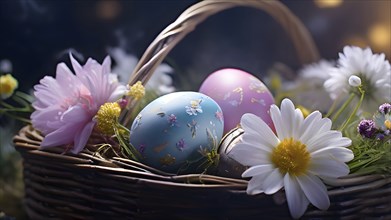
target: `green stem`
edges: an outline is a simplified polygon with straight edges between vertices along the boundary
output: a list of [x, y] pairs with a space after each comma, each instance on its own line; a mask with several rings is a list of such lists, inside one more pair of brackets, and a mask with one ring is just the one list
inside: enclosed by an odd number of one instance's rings
[[31, 112], [31, 110], [27, 108], [16, 108], [10, 109], [6, 108], [8, 109], [0, 109], [0, 113], [7, 112]]
[[335, 110], [336, 107], [340, 100], [340, 96], [338, 96], [334, 101], [331, 106], [328, 112], [325, 117], [327, 118], [331, 117], [329, 116], [332, 115]]
[[4, 114], [10, 117], [25, 123], [30, 124], [31, 124], [31, 120], [27, 119], [26, 118], [14, 115], [11, 114], [7, 112], [4, 112]]
[[[359, 88], [359, 92], [360, 90], [361, 95], [360, 99], [356, 106], [354, 110], [350, 115], [349, 117], [342, 126], [342, 127], [338, 130], [343, 131], [345, 128], [356, 114], [363, 101], [365, 95], [365, 91], [362, 90], [360, 86]], [[353, 93], [352, 95], [354, 95]]]
[[131, 144], [130, 144], [129, 140], [125, 140], [122, 136], [120, 129], [122, 129], [126, 132], [126, 136], [130, 135], [129, 134], [129, 129], [124, 126], [118, 122], [117, 122], [115, 127], [114, 125], [114, 130], [117, 138], [122, 148], [123, 149], [124, 149], [131, 158], [132, 159], [136, 161], [140, 161], [141, 155], [135, 147]]
[[34, 96], [28, 94], [23, 92], [17, 91], [15, 92], [15, 96], [17, 96], [29, 102], [30, 103], [32, 103], [34, 100]]
[[7, 103], [0, 100], [0, 105], [5, 106], [3, 107], [10, 109], [15, 107]]
[[340, 115], [347, 107], [351, 102], [355, 96], [355, 94], [353, 93], [349, 96], [348, 100], [346, 100], [342, 107], [341, 107], [333, 117], [332, 120], [333, 124], [335, 123], [336, 119], [338, 119]]

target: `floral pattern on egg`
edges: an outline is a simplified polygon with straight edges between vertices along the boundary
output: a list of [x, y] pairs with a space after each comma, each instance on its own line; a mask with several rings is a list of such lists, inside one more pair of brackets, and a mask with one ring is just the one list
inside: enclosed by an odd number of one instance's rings
[[200, 100], [194, 100], [190, 101], [190, 106], [185, 106], [186, 110], [186, 113], [190, 115], [198, 115], [196, 114], [201, 113], [203, 112], [202, 109], [201, 105], [200, 105], [202, 101], [202, 99], [198, 99]]
[[253, 113], [261, 118], [272, 128], [274, 128], [269, 112], [270, 107], [274, 102], [274, 98], [266, 86], [258, 79], [252, 75], [244, 71], [237, 69], [228, 68], [219, 70], [211, 74], [205, 79], [200, 88], [200, 92], [209, 96], [217, 102], [221, 108], [224, 114], [224, 133], [228, 133], [232, 129], [238, 126], [242, 115], [246, 113]]
[[173, 173], [186, 173], [203, 172], [199, 168], [203, 166], [209, 154], [205, 154], [205, 152], [211, 152], [217, 148], [216, 144], [221, 140], [223, 133], [224, 123], [222, 110], [214, 100], [203, 94], [196, 92], [175, 92], [158, 98], [145, 107], [136, 118], [131, 127], [130, 142], [134, 146], [139, 150], [142, 156], [142, 162], [150, 166], [163, 171]]

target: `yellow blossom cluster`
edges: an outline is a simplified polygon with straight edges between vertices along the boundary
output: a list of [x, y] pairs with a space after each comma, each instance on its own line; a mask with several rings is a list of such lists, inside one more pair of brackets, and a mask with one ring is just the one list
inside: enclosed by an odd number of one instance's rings
[[0, 95], [2, 99], [6, 99], [10, 97], [18, 86], [18, 82], [11, 74], [8, 74], [0, 76]]
[[121, 111], [120, 105], [116, 102], [108, 102], [110, 103], [106, 103], [100, 107], [95, 118], [96, 118], [97, 124], [97, 129], [104, 134], [109, 136], [114, 135], [114, 127], [120, 115]]
[[131, 86], [127, 95], [132, 97], [137, 100], [141, 99], [145, 94], [145, 89], [141, 82], [142, 81], [138, 81], [138, 82]]

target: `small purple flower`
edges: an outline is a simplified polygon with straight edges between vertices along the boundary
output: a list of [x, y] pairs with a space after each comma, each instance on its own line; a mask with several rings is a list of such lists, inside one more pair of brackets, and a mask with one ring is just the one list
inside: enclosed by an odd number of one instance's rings
[[186, 146], [185, 142], [183, 138], [181, 138], [176, 144], [176, 145], [178, 149], [178, 150], [183, 151]]
[[363, 119], [365, 120], [361, 120], [357, 128], [358, 131], [361, 136], [368, 138], [372, 138], [375, 133], [377, 130], [375, 126], [375, 124], [373, 120], [369, 120]]
[[376, 139], [381, 141], [382, 140], [384, 139], [385, 135], [381, 133], [380, 133], [376, 135]]
[[167, 119], [171, 127], [175, 126], [177, 121], [177, 117], [173, 114], [171, 114], [167, 117], [169, 118]]
[[386, 114], [390, 113], [391, 111], [391, 104], [387, 103], [385, 103], [379, 106], [379, 111], [380, 113], [385, 115]]
[[127, 106], [128, 102], [129, 101], [125, 98], [122, 98], [117, 101], [117, 102], [119, 105], [121, 109], [123, 109]]

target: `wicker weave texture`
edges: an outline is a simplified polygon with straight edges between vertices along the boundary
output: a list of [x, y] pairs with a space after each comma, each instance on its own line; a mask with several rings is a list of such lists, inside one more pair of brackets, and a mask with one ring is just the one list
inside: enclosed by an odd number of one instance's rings
[[[268, 219], [290, 219], [289, 213], [282, 191], [273, 196], [261, 194], [257, 196], [250, 196], [245, 193], [247, 181], [208, 175], [191, 175], [173, 176], [156, 173], [153, 169], [129, 160], [118, 158], [107, 160], [98, 157], [85, 149], [80, 155], [60, 154], [64, 150], [59, 147], [46, 152], [38, 149], [42, 138], [32, 127], [25, 127], [14, 140], [16, 148], [24, 157], [24, 178], [26, 186], [26, 206], [29, 216], [34, 219], [160, 219], [164, 216], [176, 219], [259, 219], [259, 216], [268, 216]], [[332, 206], [326, 211], [320, 211], [313, 207], [309, 208], [303, 219], [379, 219], [391, 219], [391, 178], [379, 175], [369, 176], [349, 176], [336, 182], [332, 182], [329, 191]]]

